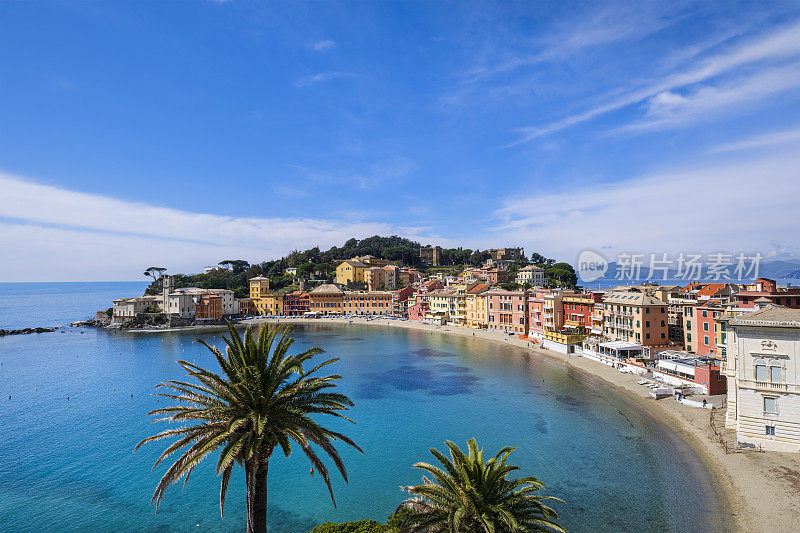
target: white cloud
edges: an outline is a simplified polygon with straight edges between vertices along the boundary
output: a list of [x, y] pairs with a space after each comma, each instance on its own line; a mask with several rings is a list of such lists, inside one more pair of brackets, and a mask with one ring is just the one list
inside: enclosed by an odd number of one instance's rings
[[0, 266], [0, 281], [55, 280], [139, 279], [143, 264], [161, 264], [173, 271], [195, 271], [205, 264], [233, 257], [256, 262], [279, 257], [294, 249], [341, 245], [347, 238], [399, 234], [410, 238], [439, 239], [428, 235], [418, 235], [418, 229], [381, 223], [301, 218], [264, 218], [223, 216], [155, 206], [33, 183], [18, 177], [0, 173], [0, 190], [4, 192], [0, 208], [0, 248], [6, 252]]
[[332, 48], [336, 46], [336, 42], [332, 40], [322, 40], [310, 44], [310, 48], [315, 51], [323, 51]]
[[719, 145], [707, 151], [708, 154], [738, 151], [748, 150], [783, 144], [800, 142], [800, 128], [795, 129], [769, 133], [752, 137], [739, 141]]
[[792, 24], [784, 27], [768, 35], [739, 45], [724, 52], [697, 62], [694, 66], [684, 71], [671, 74], [625, 94], [606, 103], [557, 121], [539, 126], [531, 126], [517, 129], [522, 136], [515, 144], [525, 142], [541, 136], [550, 134], [574, 125], [592, 120], [597, 117], [646, 100], [663, 93], [674, 93], [677, 89], [684, 88], [709, 80], [747, 66], [758, 65], [767, 66], [790, 58], [796, 61], [800, 51], [800, 22], [796, 21]]
[[729, 112], [747, 104], [747, 109], [752, 110], [761, 102], [766, 101], [768, 97], [800, 87], [800, 63], [783, 67], [766, 69], [738, 79], [714, 86], [701, 86], [683, 95], [665, 91], [654, 96], [647, 101], [647, 112], [645, 118], [614, 130], [616, 132], [644, 131], [682, 126], [702, 120], [707, 120], [717, 116], [722, 112]]
[[800, 242], [797, 232], [796, 199], [800, 194], [800, 182], [796, 178], [796, 170], [800, 164], [800, 155], [784, 154], [777, 157], [756, 159], [682, 171], [644, 176], [609, 185], [584, 186], [561, 193], [521, 195], [508, 199], [496, 214], [502, 222], [494, 231], [512, 241], [524, 243], [527, 248], [570, 260], [582, 249], [609, 246], [611, 251], [666, 252], [695, 251], [710, 252], [721, 250], [770, 253], [773, 242], [781, 242], [796, 248]]
[[337, 79], [353, 77], [353, 74], [339, 71], [326, 71], [315, 74], [306, 76], [299, 79], [294, 82], [295, 87], [305, 87]]

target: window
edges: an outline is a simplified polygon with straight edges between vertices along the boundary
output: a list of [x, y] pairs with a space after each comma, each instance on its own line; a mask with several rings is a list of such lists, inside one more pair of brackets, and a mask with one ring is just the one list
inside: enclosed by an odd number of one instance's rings
[[709, 345], [709, 338], [708, 336], [704, 336], [704, 345], [707, 346]]
[[775, 436], [775, 426], [765, 426], [765, 435], [770, 436]]
[[650, 321], [646, 321], [645, 323], [645, 327], [649, 328], [650, 326]]
[[662, 340], [664, 338], [666, 338], [666, 334], [662, 332], [661, 335]]
[[647, 333], [646, 335], [646, 339], [650, 339], [650, 333]]
[[758, 363], [755, 367], [755, 377], [756, 381], [765, 381], [767, 380], [766, 365], [758, 365]]
[[774, 383], [780, 383], [782, 382], [781, 375], [781, 367], [776, 366], [772, 366], [771, 368], [770, 366], [770, 381]]
[[661, 327], [665, 327], [666, 323], [665, 325], [665, 321], [662, 320], [661, 323]]
[[703, 323], [703, 330], [705, 331], [709, 331], [709, 327], [708, 322], [704, 322], [706, 323]]
[[707, 318], [708, 315], [706, 310], [703, 310], [702, 312], [702, 316], [703, 318]]
[[777, 398], [771, 397], [764, 397], [764, 414], [777, 414]]

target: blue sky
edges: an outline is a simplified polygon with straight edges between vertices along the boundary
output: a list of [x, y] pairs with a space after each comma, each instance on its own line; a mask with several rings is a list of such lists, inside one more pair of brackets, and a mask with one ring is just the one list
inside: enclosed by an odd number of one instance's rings
[[0, 263], [0, 281], [138, 279], [143, 268], [157, 263], [176, 271], [193, 271], [227, 257], [261, 261], [315, 245], [327, 248], [354, 236], [399, 234], [434, 244], [480, 248], [515, 245], [572, 262], [584, 247], [605, 252], [757, 251], [768, 257], [800, 257], [797, 201], [800, 185], [800, 3], [672, 2], [489, 2], [262, 3], [232, 2], [5, 2], [0, 5], [0, 246], [8, 252]]

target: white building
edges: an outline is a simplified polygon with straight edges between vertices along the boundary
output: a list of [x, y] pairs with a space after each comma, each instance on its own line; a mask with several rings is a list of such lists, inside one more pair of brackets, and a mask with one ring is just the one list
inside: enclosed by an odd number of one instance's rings
[[544, 270], [542, 268], [535, 265], [528, 265], [518, 270], [516, 280], [517, 283], [522, 284], [527, 283], [531, 286], [543, 286], [545, 282]]
[[736, 429], [738, 442], [758, 446], [766, 450], [789, 452], [800, 452], [800, 347], [800, 309], [791, 309], [774, 306], [769, 307], [736, 317], [727, 319], [727, 357], [725, 370], [728, 380], [728, 406], [726, 424]]
[[183, 318], [193, 318], [196, 314], [196, 304], [203, 295], [219, 295], [222, 299], [222, 315], [227, 317], [239, 314], [239, 303], [235, 296], [233, 291], [225, 289], [206, 289], [194, 287], [178, 288], [174, 288], [174, 280], [170, 277], [164, 277], [163, 282], [163, 290], [161, 298], [161, 307], [165, 313], [182, 317]]
[[147, 308], [154, 305], [159, 306], [161, 302], [159, 297], [155, 296], [142, 296], [140, 297], [113, 299], [113, 307], [112, 320], [124, 320], [135, 317], [138, 313], [144, 313]]

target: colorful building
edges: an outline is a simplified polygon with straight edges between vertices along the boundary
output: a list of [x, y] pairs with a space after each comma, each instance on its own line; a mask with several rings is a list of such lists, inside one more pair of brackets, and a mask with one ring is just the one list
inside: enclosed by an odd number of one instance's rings
[[335, 276], [335, 282], [340, 285], [347, 287], [364, 286], [364, 272], [368, 267], [366, 264], [358, 260], [352, 259], [344, 261], [337, 266]]
[[466, 290], [465, 299], [466, 323], [467, 326], [478, 329], [486, 329], [488, 325], [487, 306], [487, 298], [486, 293], [491, 287], [485, 283], [474, 283]]
[[528, 330], [528, 290], [511, 291], [495, 288], [486, 292], [487, 298], [487, 327], [491, 330], [500, 330], [509, 333], [526, 334]]
[[222, 318], [222, 297], [215, 294], [205, 294], [200, 296], [195, 306], [195, 317], [197, 321], [204, 322], [209, 322], [220, 321]]
[[642, 292], [624, 291], [610, 291], [603, 296], [604, 312], [604, 320], [603, 335], [612, 340], [620, 340], [637, 343], [646, 346], [663, 346], [668, 345], [667, 304], [656, 298]]
[[310, 300], [309, 295], [306, 291], [296, 290], [294, 291], [288, 292], [283, 295], [283, 316], [301, 316], [310, 311]]
[[342, 310], [344, 314], [351, 315], [392, 315], [392, 293], [387, 291], [344, 291], [342, 297]]
[[333, 284], [323, 284], [309, 292], [309, 311], [324, 315], [338, 315], [343, 314], [343, 300], [344, 292], [337, 286]]

